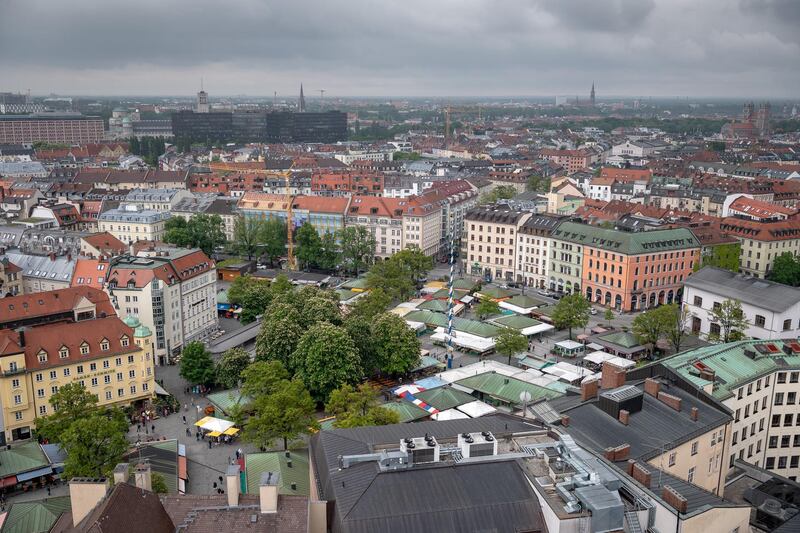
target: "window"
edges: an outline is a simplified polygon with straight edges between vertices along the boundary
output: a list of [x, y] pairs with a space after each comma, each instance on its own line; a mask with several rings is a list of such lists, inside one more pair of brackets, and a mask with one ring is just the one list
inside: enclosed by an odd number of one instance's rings
[[119, 388], [117, 392], [118, 392], [118, 396], [120, 397], [124, 396], [124, 390], [123, 388]]
[[100, 349], [103, 351], [108, 351], [110, 347], [109, 342], [107, 339], [102, 339], [100, 343]]
[[20, 383], [19, 379], [15, 378], [13, 379], [12, 380], [12, 388], [19, 388], [20, 384]]
[[17, 411], [13, 414], [15, 414], [15, 420], [19, 421], [23, 419], [23, 415], [22, 411]]
[[80, 354], [83, 355], [87, 355], [89, 352], [89, 345], [85, 342], [80, 345]]
[[42, 351], [38, 352], [37, 357], [39, 363], [43, 363], [47, 362], [47, 354], [44, 350], [40, 350]]
[[90, 371], [96, 371], [97, 368], [96, 363], [90, 363]]
[[123, 336], [121, 339], [121, 346], [124, 347], [128, 347], [129, 345], [129, 340], [127, 336]]
[[669, 456], [669, 463], [668, 463], [670, 467], [675, 465], [676, 461], [676, 452], [672, 452]]
[[129, 378], [135, 378], [135, 370], [129, 370]]
[[687, 481], [692, 484], [694, 476], [695, 472], [695, 467], [692, 467], [688, 470]]
[[760, 315], [756, 314], [758, 315], [755, 315], [755, 325], [758, 327], [764, 327], [766, 321], [764, 316]]
[[701, 307], [703, 302], [702, 297], [698, 296], [694, 296], [693, 300], [693, 304], [696, 306]]
[[104, 369], [108, 369], [110, 366], [110, 362], [108, 360], [104, 360], [103, 363], [103, 367]]
[[785, 331], [791, 329], [791, 319], [786, 319], [788, 320], [784, 320], [783, 325], [783, 330]]
[[136, 393], [136, 385], [132, 385], [131, 384], [130, 389], [131, 394], [135, 395]]
[[69, 355], [69, 351], [67, 347], [63, 346], [62, 346], [59, 351], [59, 357], [62, 359], [67, 358]]
[[691, 448], [691, 454], [692, 456], [697, 454], [698, 452], [698, 442], [696, 441], [692, 443]]
[[768, 471], [769, 470], [773, 469], [775, 465], [775, 459], [774, 457], [770, 457], [766, 459], [765, 467]]
[[52, 386], [51, 389], [51, 394], [56, 394], [58, 391], [58, 386]]
[[21, 404], [22, 403], [22, 399], [21, 395], [14, 395], [13, 400], [14, 398], [14, 404], [17, 405]]
[[45, 395], [45, 390], [43, 389], [37, 389], [37, 395], [39, 398], [43, 398]]
[[774, 399], [774, 405], [779, 406], [779, 405], [783, 405], [784, 401], [784, 393], [776, 393]]
[[781, 437], [781, 443], [780, 447], [782, 448], [786, 448], [790, 447], [790, 437], [789, 435], [785, 435]]
[[44, 381], [43, 380], [43, 374], [41, 373], [37, 373], [36, 376], [35, 380], [38, 382]]
[[70, 376], [70, 368], [64, 368], [63, 371], [63, 375], [66, 377]]
[[777, 383], [786, 383], [786, 372], [779, 372], [777, 376]]
[[779, 427], [780, 425], [781, 418], [779, 414], [775, 414], [777, 415], [772, 415], [771, 423], [771, 427]]
[[113, 397], [112, 391], [107, 391], [106, 390], [105, 395], [106, 400], [111, 400]]
[[94, 378], [91, 378], [91, 385], [92, 387], [96, 387], [98, 384], [98, 380], [96, 377], [92, 377]]
[[778, 437], [776, 436], [770, 436], [769, 439], [768, 444], [768, 448], [772, 449], [777, 448], [778, 444]]
[[104, 382], [105, 384], [109, 384], [111, 381], [111, 376], [109, 375], [105, 375], [104, 378]]
[[115, 365], [117, 366], [121, 366], [122, 364], [122, 359], [119, 357], [118, 356], [115, 360]]
[[791, 372], [790, 375], [790, 383], [798, 383], [798, 381], [800, 378], [800, 372]]
[[46, 415], [47, 413], [47, 409], [46, 405], [40, 405], [39, 408], [39, 414], [42, 415]]
[[778, 469], [785, 469], [787, 466], [787, 456], [780, 456], [778, 460]]
[[120, 372], [116, 374], [117, 380], [118, 381], [122, 381], [123, 377], [123, 374]]
[[793, 425], [793, 414], [785, 414], [784, 417], [784, 421], [783, 423], [784, 427], [789, 427]]
[[134, 363], [134, 357], [133, 355], [129, 355], [128, 358], [128, 363], [130, 364]]

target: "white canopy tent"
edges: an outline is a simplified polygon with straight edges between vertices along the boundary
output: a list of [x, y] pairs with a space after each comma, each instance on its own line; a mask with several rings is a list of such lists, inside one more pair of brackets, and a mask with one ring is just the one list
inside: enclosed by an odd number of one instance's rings
[[[484, 353], [490, 351], [495, 347], [495, 341], [491, 338], [486, 338], [460, 331], [453, 331], [452, 338], [453, 345], [463, 348], [475, 351], [479, 353]], [[435, 332], [431, 336], [432, 340], [445, 343], [447, 342], [447, 334], [445, 328], [441, 327], [437, 327]]]
[[479, 400], [478, 400], [455, 407], [456, 409], [472, 418], [475, 418], [493, 413], [497, 411], [494, 407]]
[[196, 422], [195, 425], [207, 431], [223, 433], [227, 430], [234, 426], [233, 422], [214, 417], [208, 416]]
[[607, 361], [615, 366], [626, 370], [635, 366], [636, 364], [634, 361], [616, 356], [603, 351], [595, 351], [583, 357], [583, 360], [601, 367], [603, 363]]

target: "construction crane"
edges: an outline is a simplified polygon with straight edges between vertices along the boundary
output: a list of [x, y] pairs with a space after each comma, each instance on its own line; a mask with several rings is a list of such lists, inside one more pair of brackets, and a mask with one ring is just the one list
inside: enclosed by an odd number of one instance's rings
[[286, 216], [287, 232], [287, 270], [294, 270], [296, 266], [293, 247], [293, 231], [292, 208], [291, 179], [291, 171], [278, 172], [264, 169], [243, 169], [227, 163], [212, 163], [207, 164], [208, 169], [231, 172], [265, 174], [284, 178], [286, 193], [284, 196], [287, 206]]

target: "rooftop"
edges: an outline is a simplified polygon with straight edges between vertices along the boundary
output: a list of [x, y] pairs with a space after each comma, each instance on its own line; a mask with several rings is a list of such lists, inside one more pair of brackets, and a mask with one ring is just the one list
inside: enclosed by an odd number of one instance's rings
[[683, 250], [691, 248], [700, 248], [701, 243], [689, 229], [681, 228], [631, 233], [573, 222], [563, 222], [551, 233], [554, 239], [565, 241], [628, 255], [634, 255]]
[[712, 293], [727, 298], [735, 299], [753, 306], [775, 312], [784, 312], [800, 302], [800, 288], [793, 287], [763, 279], [736, 273], [716, 267], [705, 267], [691, 276], [684, 282], [685, 286]]

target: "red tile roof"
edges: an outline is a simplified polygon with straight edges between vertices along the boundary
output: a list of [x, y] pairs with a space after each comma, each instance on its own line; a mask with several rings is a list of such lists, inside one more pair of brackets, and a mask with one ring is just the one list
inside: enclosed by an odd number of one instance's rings
[[83, 239], [86, 243], [100, 251], [100, 253], [112, 255], [116, 255], [124, 253], [127, 251], [128, 247], [121, 241], [108, 232], [99, 232], [83, 237]]
[[66, 313], [74, 309], [84, 297], [96, 305], [97, 316], [104, 314], [112, 317], [116, 314], [107, 294], [101, 290], [90, 287], [70, 287], [72, 288], [6, 297], [0, 300], [0, 327], [4, 324], [17, 321], [21, 319], [26, 319]]
[[758, 218], [771, 218], [780, 216], [787, 217], [796, 213], [795, 209], [785, 207], [742, 196], [740, 196], [733, 201], [730, 205], [730, 209]]
[[345, 214], [350, 199], [347, 197], [333, 197], [311, 196], [295, 196], [293, 203], [293, 209], [307, 210], [311, 212]]
[[98, 259], [85, 259], [81, 258], [76, 260], [76, 264], [71, 283], [70, 285], [74, 287], [79, 286], [86, 286], [93, 287], [97, 289], [102, 289], [107, 275], [109, 271], [109, 265], [107, 261]]
[[652, 177], [652, 170], [648, 169], [625, 169], [614, 167], [603, 167], [601, 170], [600, 177], [611, 178], [619, 182], [645, 181], [649, 182]]

